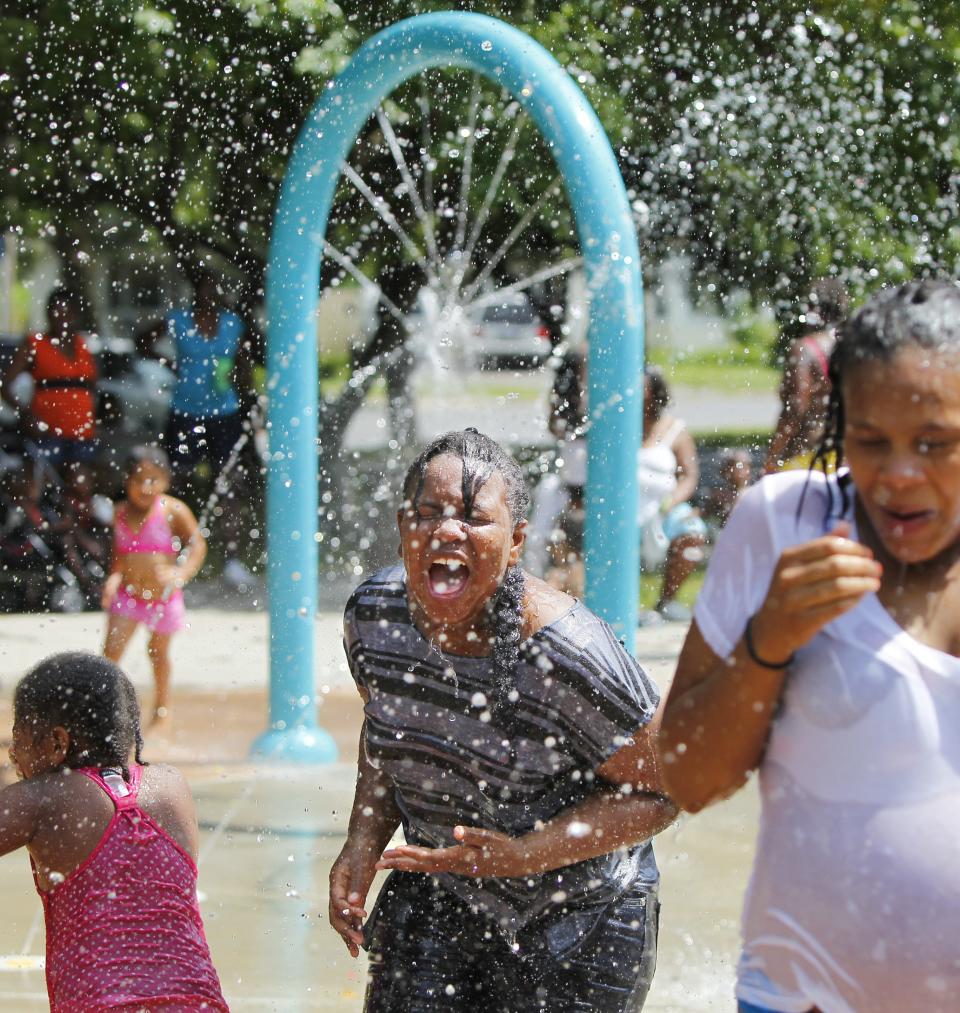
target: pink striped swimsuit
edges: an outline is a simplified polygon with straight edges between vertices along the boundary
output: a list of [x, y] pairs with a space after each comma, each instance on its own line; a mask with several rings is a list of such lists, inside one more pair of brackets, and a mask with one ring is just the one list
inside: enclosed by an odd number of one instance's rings
[[228, 1011], [205, 937], [196, 896], [197, 868], [191, 857], [136, 803], [143, 769], [133, 764], [128, 786], [116, 775], [110, 777], [116, 790], [95, 767], [77, 770], [105, 791], [117, 809], [101, 840], [84, 862], [50, 891], [39, 890], [46, 920], [46, 974], [51, 1013], [136, 1013], [195, 1013], [199, 1011]]

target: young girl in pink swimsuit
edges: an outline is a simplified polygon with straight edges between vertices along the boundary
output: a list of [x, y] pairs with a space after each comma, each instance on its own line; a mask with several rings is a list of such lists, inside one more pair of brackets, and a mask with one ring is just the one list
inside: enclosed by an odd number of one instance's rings
[[193, 513], [185, 503], [166, 494], [172, 473], [166, 453], [158, 448], [145, 446], [132, 450], [126, 481], [127, 498], [115, 512], [113, 564], [102, 593], [102, 606], [109, 614], [104, 655], [118, 663], [138, 625], [145, 625], [150, 632], [148, 648], [156, 686], [152, 726], [169, 722], [169, 690], [171, 674], [170, 645], [172, 636], [186, 625], [182, 587], [198, 573], [208, 549]]
[[191, 794], [181, 774], [169, 766], [142, 764], [138, 704], [132, 684], [115, 664], [97, 655], [77, 652], [52, 655], [22, 678], [15, 691], [13, 741], [9, 754], [22, 780], [0, 791], [0, 856], [26, 846], [45, 913], [47, 990], [52, 1013], [103, 1013], [228, 1011], [210, 955], [197, 902], [197, 819]]

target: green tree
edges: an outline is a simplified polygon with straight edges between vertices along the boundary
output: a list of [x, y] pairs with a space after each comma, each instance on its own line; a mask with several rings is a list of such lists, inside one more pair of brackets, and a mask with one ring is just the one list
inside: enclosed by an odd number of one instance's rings
[[[647, 267], [679, 248], [693, 258], [696, 291], [710, 299], [744, 288], [757, 302], [772, 301], [789, 333], [812, 277], [838, 273], [858, 290], [925, 270], [955, 272], [957, 255], [957, 138], [950, 119], [957, 102], [960, 17], [950, 3], [765, 0], [706, 3], [651, 0], [633, 3], [524, 1], [459, 5], [505, 18], [537, 37], [585, 87], [612, 139], [634, 199]], [[260, 299], [271, 213], [292, 140], [319, 91], [362, 41], [388, 22], [450, 4], [406, 0], [342, 8], [330, 0], [204, 0], [141, 5], [127, 0], [9, 0], [1, 12], [0, 133], [7, 163], [3, 200], [6, 219], [29, 234], [51, 237], [70, 269], [79, 270], [123, 231], [166, 246], [184, 267], [212, 252], [234, 267], [249, 304]], [[437, 73], [429, 78], [429, 133], [441, 148], [433, 175], [433, 229], [440, 242], [450, 240], [464, 151], [462, 132], [472, 86], [469, 74]], [[400, 303], [409, 293], [409, 254], [349, 184], [342, 186], [330, 234]], [[552, 180], [549, 152], [527, 126], [477, 248], [478, 262], [496, 251]], [[577, 252], [562, 190], [544, 199], [526, 234], [493, 275], [500, 283]], [[482, 85], [470, 200], [477, 211], [515, 121], [495, 90]], [[410, 211], [380, 124], [372, 120], [351, 161], [372, 188]], [[418, 175], [424, 87], [415, 81], [396, 95], [388, 116]], [[404, 337], [387, 321], [360, 361], [369, 361]], [[410, 236], [422, 249], [428, 237], [415, 221]], [[539, 298], [547, 306], [557, 298], [549, 288]]]

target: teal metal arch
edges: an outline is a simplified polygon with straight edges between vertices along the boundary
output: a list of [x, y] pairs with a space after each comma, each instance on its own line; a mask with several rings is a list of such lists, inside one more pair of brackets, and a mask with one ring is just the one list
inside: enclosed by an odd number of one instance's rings
[[476, 71], [503, 87], [518, 100], [548, 140], [575, 215], [590, 296], [589, 399], [592, 421], [589, 441], [586, 546], [586, 601], [633, 647], [639, 583], [636, 458], [641, 426], [643, 314], [640, 262], [632, 216], [619, 169], [602, 125], [580, 89], [551, 55], [527, 35], [498, 20], [478, 14], [450, 12], [420, 15], [392, 25], [367, 41], [316, 103], [295, 144], [277, 205], [267, 275], [270, 462], [267, 487], [268, 585], [270, 612], [270, 728], [254, 745], [255, 755], [319, 762], [335, 759], [333, 741], [315, 722], [314, 640], [318, 590], [318, 484], [316, 447], [318, 416], [316, 313], [323, 240], [341, 166], [363, 125], [380, 102], [407, 79], [430, 68], [451, 66]]

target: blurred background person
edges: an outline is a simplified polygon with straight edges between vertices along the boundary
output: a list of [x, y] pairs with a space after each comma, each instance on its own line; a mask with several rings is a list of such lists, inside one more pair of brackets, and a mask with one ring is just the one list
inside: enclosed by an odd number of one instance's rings
[[[663, 580], [654, 611], [643, 616], [643, 622], [689, 619], [689, 609], [673, 600], [682, 585], [703, 558], [707, 526], [689, 502], [697, 490], [700, 472], [695, 442], [683, 421], [665, 412], [670, 393], [661, 372], [653, 366], [644, 370], [644, 406], [643, 441], [637, 457], [639, 490], [638, 522], [641, 530], [641, 557], [644, 570], [663, 570]], [[580, 352], [568, 352], [560, 359], [551, 393], [549, 427], [557, 442], [558, 469], [544, 476], [534, 492], [525, 560], [531, 571], [544, 575], [551, 584], [576, 596], [583, 593], [583, 563], [584, 493], [587, 465], [586, 357]]]
[[753, 460], [750, 451], [745, 447], [726, 447], [721, 453], [719, 463], [719, 483], [708, 490], [703, 499], [703, 514], [710, 536], [711, 543], [723, 527], [740, 497], [753, 481]]
[[637, 458], [639, 494], [638, 520], [641, 534], [641, 561], [645, 570], [662, 568], [663, 578], [654, 612], [641, 614], [642, 624], [661, 620], [688, 621], [691, 614], [688, 608], [675, 601], [675, 595], [703, 558], [706, 541], [706, 525], [690, 502], [697, 489], [700, 471], [696, 445], [683, 420], [669, 414], [666, 410], [670, 400], [669, 388], [660, 370], [648, 365], [644, 370], [643, 439]]
[[804, 320], [810, 332], [789, 345], [780, 387], [781, 411], [769, 448], [764, 471], [768, 474], [781, 469], [807, 468], [822, 436], [831, 386], [828, 365], [830, 356], [836, 341], [836, 328], [849, 311], [849, 297], [845, 287], [838, 279], [826, 278], [815, 281]]
[[[582, 509], [583, 491], [586, 480], [587, 455], [586, 434], [588, 423], [586, 392], [586, 355], [579, 351], [568, 351], [559, 356], [549, 399], [548, 429], [556, 441], [557, 469], [543, 476], [534, 491], [525, 552], [525, 566], [536, 575], [543, 577], [560, 564], [557, 552], [564, 553], [563, 564], [577, 565], [577, 559], [567, 559], [567, 549], [577, 555], [563, 535], [563, 518], [569, 509]], [[565, 541], [564, 548], [553, 551], [551, 543]], [[552, 582], [561, 581], [556, 585], [566, 590], [566, 586], [555, 573]]]
[[[194, 296], [192, 306], [173, 310], [165, 320], [155, 321], [137, 335], [138, 350], [146, 357], [163, 358], [159, 343], [164, 337], [173, 339], [176, 376], [170, 414], [162, 440], [172, 467], [176, 486], [202, 515], [203, 504], [241, 439], [253, 388], [253, 364], [243, 319], [226, 306], [223, 285], [213, 272], [203, 267], [193, 273]], [[219, 503], [226, 547], [223, 577], [230, 585], [253, 587], [257, 580], [238, 557], [240, 542], [240, 502], [226, 490]]]
[[[37, 462], [40, 482], [54, 475], [60, 475], [71, 485], [89, 483], [92, 463], [97, 451], [96, 396], [95, 387], [99, 375], [96, 361], [78, 327], [82, 307], [77, 292], [65, 287], [58, 287], [48, 297], [46, 305], [46, 328], [43, 333], [29, 333], [20, 345], [3, 376], [0, 394], [5, 402], [20, 412], [21, 430], [26, 452]], [[28, 375], [32, 383], [32, 396], [27, 406], [17, 399], [17, 380]]]

